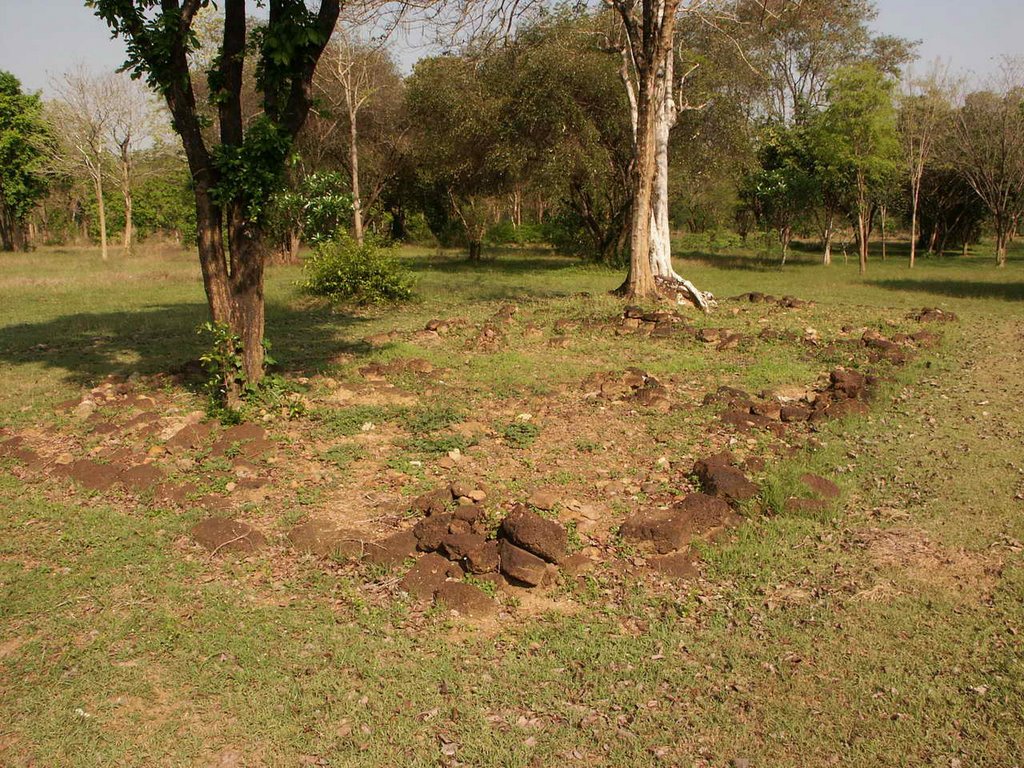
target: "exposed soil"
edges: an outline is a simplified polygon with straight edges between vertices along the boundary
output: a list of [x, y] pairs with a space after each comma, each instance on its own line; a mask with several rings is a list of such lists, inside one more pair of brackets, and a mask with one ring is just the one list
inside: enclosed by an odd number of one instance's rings
[[[315, 419], [266, 412], [264, 421], [224, 427], [206, 418], [192, 397], [154, 381], [128, 381], [114, 377], [60, 408], [70, 419], [0, 436], [0, 453], [24, 479], [50, 481], [63, 493], [95, 493], [124, 504], [173, 506], [190, 516], [192, 539], [211, 556], [263, 554], [285, 569], [302, 557], [322, 558], [344, 568], [382, 568], [397, 574], [370, 589], [379, 598], [402, 591], [470, 617], [489, 616], [512, 605], [491, 595], [516, 595], [599, 569], [616, 578], [641, 574], [674, 582], [701, 573], [694, 545], [725, 534], [759, 509], [759, 480], [774, 463], [807, 443], [823, 421], [865, 412], [883, 374], [935, 339], [933, 332], [892, 336], [854, 328], [829, 344], [810, 331], [802, 337], [693, 327], [682, 313], [627, 308], [623, 315], [590, 327], [555, 318], [548, 341], [557, 350], [588, 334], [640, 334], [694, 346], [695, 354], [719, 354], [779, 337], [826, 359], [816, 380], [753, 394], [686, 375], [655, 376], [637, 367], [598, 373], [540, 396], [476, 397], [470, 413], [427, 430], [418, 439], [431, 441], [426, 459], [403, 460], [418, 435], [388, 414], [428, 409], [436, 398], [450, 399], [457, 374], [417, 357], [359, 367], [357, 380], [300, 378], [302, 393], [290, 396], [289, 408], [326, 415], [361, 408], [367, 419], [332, 435]], [[509, 304], [480, 327], [459, 319], [433, 320], [422, 330], [387, 334], [388, 343], [404, 338], [452, 348], [455, 355], [500, 349], [508, 332], [542, 340], [548, 330], [518, 321], [518, 308]], [[864, 544], [880, 561], [980, 581], [986, 568], [890, 534]], [[717, 410], [718, 419], [703, 427], [699, 449], [670, 463], [643, 420], [705, 407]], [[786, 500], [786, 510], [814, 513], [836, 502], [840, 489], [824, 477], [805, 475], [805, 493]], [[770, 305], [772, 312], [801, 311], [806, 301], [749, 295], [737, 299], [739, 313]], [[923, 309], [913, 321], [950, 320]], [[638, 553], [623, 557], [618, 537]]]

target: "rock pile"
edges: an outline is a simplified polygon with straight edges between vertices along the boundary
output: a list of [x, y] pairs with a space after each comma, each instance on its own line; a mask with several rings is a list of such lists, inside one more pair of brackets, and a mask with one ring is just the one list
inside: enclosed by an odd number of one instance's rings
[[750, 481], [738, 466], [735, 458], [731, 452], [725, 451], [694, 462], [693, 473], [706, 493], [735, 505], [755, 498], [759, 492], [758, 487]]
[[813, 302], [802, 300], [792, 296], [785, 296], [778, 298], [772, 295], [758, 292], [749, 292], [732, 297], [731, 301], [741, 302], [774, 304], [781, 307], [795, 309], [801, 308], [809, 306], [813, 306]]
[[585, 380], [582, 387], [586, 398], [598, 398], [611, 401], [629, 401], [647, 407], [662, 411], [668, 411], [671, 407], [668, 389], [654, 376], [638, 368], [630, 368], [625, 373], [611, 372], [595, 374]]
[[761, 393], [757, 398], [737, 388], [724, 386], [704, 397], [703, 404], [725, 406], [718, 418], [738, 431], [745, 432], [755, 429], [764, 429], [782, 437], [788, 425], [810, 422], [815, 423], [827, 419], [867, 413], [867, 402], [872, 396], [878, 381], [876, 377], [845, 368], [837, 368], [830, 373], [829, 384], [818, 390], [787, 387]]
[[463, 613], [476, 616], [495, 610], [496, 604], [474, 584], [464, 583], [457, 587], [450, 586], [470, 575], [479, 580], [525, 587], [536, 587], [551, 583], [558, 573], [558, 566], [567, 556], [568, 538], [566, 529], [558, 522], [542, 517], [523, 504], [516, 504], [500, 523], [496, 535], [492, 535], [485, 511], [480, 502], [487, 496], [483, 490], [456, 481], [448, 487], [429, 492], [413, 500], [413, 509], [424, 514], [412, 530], [416, 551], [422, 554], [400, 583], [402, 589], [420, 600], [433, 599]]
[[683, 315], [675, 311], [647, 311], [638, 306], [626, 306], [622, 314], [616, 334], [623, 335], [637, 333], [649, 335], [653, 338], [667, 338], [678, 332], [692, 335], [697, 331], [686, 322]]
[[909, 314], [907, 318], [920, 322], [954, 322], [958, 319], [955, 313], [936, 308], [925, 307], [919, 310], [914, 311]]

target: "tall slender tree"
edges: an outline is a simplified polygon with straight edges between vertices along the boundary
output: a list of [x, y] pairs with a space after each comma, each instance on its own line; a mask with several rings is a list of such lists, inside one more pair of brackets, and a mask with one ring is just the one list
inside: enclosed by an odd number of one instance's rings
[[[340, 0], [322, 0], [314, 11], [300, 0], [269, 0], [269, 18], [249, 34], [245, 0], [224, 0], [220, 47], [206, 71], [211, 101], [216, 105], [219, 144], [205, 138], [188, 58], [198, 45], [194, 25], [198, 11], [212, 4], [206, 0], [106, 0], [86, 0], [88, 4], [127, 45], [126, 69], [142, 78], [166, 100], [185, 153], [194, 184], [199, 257], [210, 310], [214, 322], [227, 326], [240, 341], [244, 380], [254, 386], [264, 376], [264, 270], [267, 252], [263, 240], [263, 214], [281, 179], [293, 143], [311, 108], [313, 72], [334, 30], [340, 11]], [[245, 122], [242, 107], [243, 66], [249, 55], [256, 55], [256, 85], [262, 100], [262, 114]], [[224, 382], [237, 397], [237, 382]]]
[[898, 126], [903, 150], [904, 168], [910, 187], [911, 231], [909, 266], [913, 269], [916, 260], [919, 211], [923, 176], [927, 165], [933, 159], [942, 126], [952, 117], [951, 83], [944, 67], [937, 63], [923, 76], [908, 75], [904, 80], [900, 97]]
[[997, 264], [1001, 267], [1006, 265], [1008, 247], [1024, 214], [1024, 61], [1006, 60], [1003, 65], [1000, 80], [991, 89], [969, 94], [954, 119], [954, 164], [989, 209], [995, 234]]
[[46, 180], [43, 171], [46, 146], [52, 138], [42, 114], [42, 105], [38, 94], [24, 94], [17, 78], [8, 72], [0, 71], [0, 250], [9, 251], [28, 247], [25, 229], [25, 218], [35, 204], [46, 193]]

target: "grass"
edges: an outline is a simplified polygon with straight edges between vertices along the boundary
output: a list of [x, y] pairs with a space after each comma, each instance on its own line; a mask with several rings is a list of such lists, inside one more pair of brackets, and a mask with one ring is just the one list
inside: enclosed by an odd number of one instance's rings
[[[772, 328], [832, 337], [847, 323], [899, 330], [910, 308], [937, 304], [961, 315], [939, 349], [895, 370], [874, 413], [859, 422], [826, 427], [813, 447], [772, 465], [768, 491], [784, 499], [796, 474], [809, 469], [838, 479], [845, 496], [835, 513], [818, 517], [752, 514], [734, 536], [704, 548], [705, 579], [668, 589], [600, 570], [558, 590], [577, 610], [524, 610], [517, 620], [479, 629], [391, 600], [375, 600], [368, 586], [391, 578], [267, 555], [211, 560], [187, 544], [187, 531], [202, 513], [75, 496], [0, 472], [0, 764], [57, 766], [300, 765], [723, 765], [742, 757], [754, 765], [1015, 765], [1024, 739], [1024, 587], [1021, 459], [1024, 414], [1019, 406], [1021, 306], [1024, 266], [1019, 254], [1001, 271], [986, 257], [923, 261], [911, 274], [899, 261], [873, 262], [865, 279], [850, 265], [818, 266], [799, 253], [783, 271], [739, 250], [715, 256], [695, 253], [683, 241], [680, 271], [721, 297], [754, 290], [815, 300], [818, 306], [800, 314], [771, 313]], [[523, 489], [544, 478], [570, 481], [595, 461], [619, 462], [639, 472], [663, 454], [678, 468], [704, 449], [713, 412], [705, 407], [627, 417], [598, 403], [575, 416], [560, 414], [554, 394], [596, 372], [641, 366], [695, 397], [721, 383], [753, 389], [812, 380], [826, 364], [799, 345], [769, 343], [718, 353], [692, 343], [588, 332], [620, 306], [604, 295], [622, 276], [545, 253], [519, 253], [474, 266], [446, 255], [404, 254], [418, 278], [421, 300], [400, 312], [334, 312], [301, 297], [295, 268], [271, 268], [267, 286], [269, 335], [287, 376], [329, 374], [347, 382], [366, 362], [420, 356], [445, 369], [435, 379], [402, 381], [424, 399], [421, 406], [356, 405], [311, 415], [322, 437], [358, 439], [364, 422], [386, 423], [402, 431], [386, 461], [417, 482], [416, 456], [472, 447], [452, 430], [463, 419], [519, 428], [518, 412], [536, 412], [542, 431], [511, 435], [534, 467], [505, 464], [494, 481]], [[101, 263], [92, 251], [55, 250], [3, 257], [0, 312], [0, 422], [15, 428], [52, 420], [52, 407], [111, 373], [153, 374], [198, 356], [203, 304], [197, 265], [175, 251]], [[481, 323], [512, 298], [538, 326], [569, 316], [584, 326], [566, 351], [511, 331], [498, 351], [476, 350], [472, 330], [459, 331], [436, 347], [407, 342], [371, 349], [363, 338], [395, 328], [414, 331], [436, 316]], [[319, 487], [298, 489], [287, 520], [329, 504]], [[746, 330], [753, 320], [724, 306], [700, 323]], [[367, 451], [346, 442], [332, 458], [346, 468]]]

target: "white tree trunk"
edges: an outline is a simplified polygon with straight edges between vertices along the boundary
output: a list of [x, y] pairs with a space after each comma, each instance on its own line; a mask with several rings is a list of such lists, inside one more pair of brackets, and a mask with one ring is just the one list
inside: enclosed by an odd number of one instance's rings
[[354, 233], [357, 243], [361, 245], [364, 239], [363, 232], [362, 203], [358, 159], [358, 132], [357, 123], [358, 109], [354, 106], [352, 97], [347, 95], [349, 106], [350, 134], [350, 163]]
[[649, 255], [652, 273], [656, 279], [679, 283], [689, 295], [690, 299], [703, 311], [709, 311], [708, 298], [689, 281], [685, 279], [674, 270], [671, 255], [671, 231], [669, 213], [668, 175], [669, 165], [669, 149], [671, 130], [677, 121], [678, 110], [674, 95], [674, 53], [671, 44], [668, 55], [657, 85], [654, 121], [654, 149], [655, 171], [653, 183], [650, 223]]

